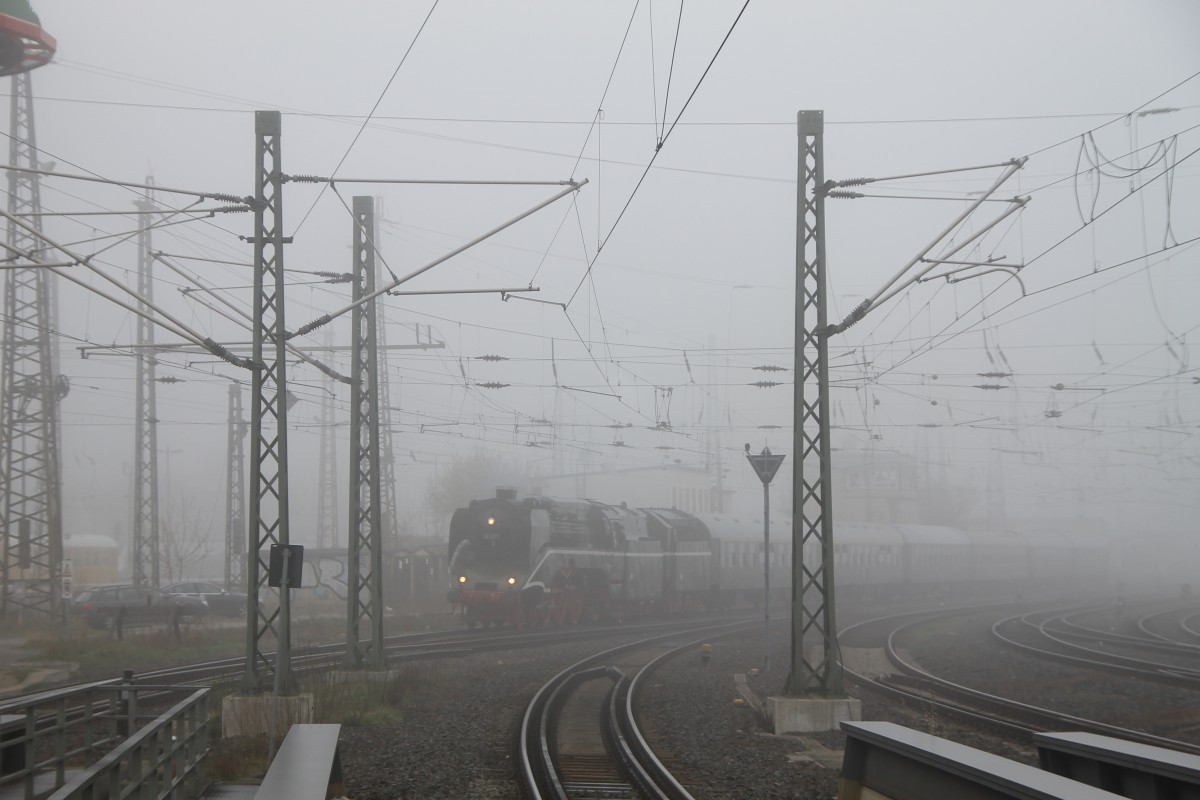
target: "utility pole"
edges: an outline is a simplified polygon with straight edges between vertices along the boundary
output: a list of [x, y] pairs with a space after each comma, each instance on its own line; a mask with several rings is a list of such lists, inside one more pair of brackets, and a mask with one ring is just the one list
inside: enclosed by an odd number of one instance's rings
[[[228, 397], [227, 466], [225, 532], [224, 587], [227, 591], [246, 592], [245, 567], [245, 537], [246, 527], [244, 450], [243, 443], [247, 430], [243, 415], [240, 383], [234, 381], [229, 384]], [[258, 612], [254, 609], [247, 609], [248, 620]]]
[[785, 694], [791, 697], [844, 697], [842, 665], [836, 637], [829, 423], [828, 348], [826, 300], [826, 256], [824, 225], [823, 111], [798, 112], [798, 149], [794, 395], [794, 451], [797, 459], [793, 470], [792, 627], [791, 669], [785, 684]]
[[[335, 432], [334, 382], [330, 376], [324, 375], [322, 381], [323, 394], [319, 420], [319, 443], [316, 545], [318, 549], [337, 547], [340, 538], [338, 529], [337, 452]], [[333, 348], [333, 334], [331, 328], [326, 328], [325, 341], [327, 347]]]
[[[156, 356], [154, 352], [154, 326], [148, 318], [136, 316], [136, 359], [133, 540], [131, 550], [132, 583], [139, 589], [149, 586], [157, 588], [160, 584], [160, 569], [157, 440], [156, 393]], [[138, 308], [148, 314], [153, 301], [152, 212], [156, 207], [152, 190], [146, 198], [136, 201], [135, 205], [142, 214], [137, 241], [138, 251]], [[147, 177], [147, 184], [152, 184], [154, 179]]]
[[[347, 648], [346, 662], [349, 668], [387, 669], [383, 648], [382, 537], [380, 497], [379, 409], [376, 314], [377, 300], [353, 306], [352, 315], [351, 415], [348, 553]], [[352, 203], [354, 229], [352, 300], [356, 302], [375, 291], [374, 208], [372, 197], [354, 196]], [[365, 650], [359, 640], [361, 625], [366, 622], [370, 631], [370, 643]]]
[[[0, 533], [4, 537], [0, 618], [21, 610], [54, 616], [62, 603], [60, 581], [63, 555], [58, 412], [58, 403], [70, 388], [65, 376], [55, 375], [55, 361], [51, 343], [56, 285], [49, 270], [30, 265], [30, 269], [4, 269], [4, 313], [0, 381]], [[33, 99], [28, 65], [12, 74], [10, 109], [9, 164], [18, 168], [38, 169]], [[42, 227], [39, 174], [9, 169], [7, 213], [28, 219], [29, 225], [40, 232]], [[5, 243], [6, 256], [20, 263], [41, 261], [42, 240], [36, 235], [9, 222]]]
[[[387, 546], [396, 546], [399, 535], [399, 525], [394, 464], [395, 463], [391, 422], [390, 384], [387, 359], [386, 319], [380, 314], [376, 318], [377, 332], [377, 382], [379, 417], [380, 447], [381, 516], [383, 540]], [[376, 197], [374, 208], [374, 228], [371, 233], [371, 239], [375, 252], [379, 252], [379, 221], [383, 218], [381, 197]], [[380, 261], [376, 266], [376, 280], [380, 279], [383, 265]]]
[[[291, 240], [283, 235], [281, 133], [281, 114], [277, 111], [256, 111], [255, 116], [256, 154], [256, 192], [254, 206], [254, 297], [252, 361], [253, 367], [251, 423], [251, 486], [246, 577], [248, 607], [244, 691], [257, 694], [277, 684], [283, 693], [291, 693], [290, 656], [290, 604], [287, 590], [279, 592], [279, 608], [267, 615], [258, 614], [259, 598], [267, 592], [270, 545], [290, 546], [288, 474], [286, 356], [284, 245]], [[278, 675], [265, 649], [273, 638], [277, 653]]]

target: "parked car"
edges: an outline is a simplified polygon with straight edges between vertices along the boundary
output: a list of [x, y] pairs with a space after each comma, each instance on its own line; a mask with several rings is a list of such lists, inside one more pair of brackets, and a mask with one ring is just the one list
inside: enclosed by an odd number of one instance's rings
[[95, 628], [113, 628], [119, 616], [122, 625], [133, 625], [157, 622], [168, 623], [178, 620], [186, 623], [199, 621], [209, 610], [207, 603], [201, 598], [174, 595], [149, 587], [138, 588], [132, 585], [96, 586], [82, 591], [72, 600], [71, 609], [73, 613], [82, 616], [88, 626]]
[[231, 617], [244, 616], [246, 611], [247, 603], [247, 595], [242, 592], [227, 591], [215, 583], [196, 581], [186, 581], [164, 587], [164, 591], [172, 595], [192, 597], [204, 600], [213, 613]]

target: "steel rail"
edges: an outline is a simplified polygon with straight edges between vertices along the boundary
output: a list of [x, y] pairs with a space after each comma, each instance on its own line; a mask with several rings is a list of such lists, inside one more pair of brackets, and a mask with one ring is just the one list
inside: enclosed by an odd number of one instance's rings
[[[889, 632], [885, 649], [889, 662], [903, 673], [900, 686], [854, 674], [855, 680], [892, 696], [902, 696], [969, 719], [1003, 728], [1022, 737], [1035, 730], [1069, 729], [1086, 731], [1193, 754], [1200, 754], [1200, 746], [1139, 731], [1090, 720], [1013, 700], [971, 688], [934, 675], [907, 661], [899, 654], [896, 641], [901, 632], [933, 619], [952, 616], [963, 610], [940, 611], [915, 620], [912, 614], [899, 615], [894, 618], [883, 618], [851, 626], [842, 631], [843, 636], [858, 627], [893, 619], [906, 621]], [[1083, 659], [1071, 658], [1079, 663]], [[981, 609], [965, 609], [974, 612]]]
[[[1035, 616], [1037, 612], [1001, 619], [992, 625], [992, 634], [996, 639], [1018, 649], [1042, 657], [1095, 669], [1134, 675], [1162, 683], [1194, 689], [1200, 684], [1200, 670], [1113, 654], [1076, 644], [1059, 637], [1068, 635], [1060, 632], [1057, 637], [1054, 631], [1045, 629], [1045, 622], [1035, 623], [1026, 618]], [[1058, 652], [1021, 641], [999, 630], [1006, 625], [1015, 625], [1032, 628], [1045, 640], [1053, 642], [1069, 651], [1076, 651], [1087, 655], [1074, 655], [1069, 652]]]
[[[653, 797], [665, 800], [694, 800], [692, 795], [683, 787], [657, 756], [646, 740], [637, 723], [634, 707], [647, 678], [665, 662], [704, 643], [705, 639], [697, 639], [661, 654], [640, 669], [637, 673], [617, 687], [612, 711], [610, 717], [620, 735], [614, 739], [618, 753], [636, 776], [644, 776], [644, 790]], [[757, 628], [757, 621], [752, 625]]]
[[1176, 613], [1178, 608], [1167, 612], [1159, 612], [1140, 619], [1135, 623], [1144, 635], [1138, 636], [1105, 630], [1078, 623], [1071, 619], [1072, 615], [1045, 621], [1047, 627], [1057, 624], [1062, 625], [1065, 630], [1050, 629], [1055, 634], [1071, 638], [1100, 641], [1113, 645], [1187, 656], [1200, 656], [1200, 645], [1191, 644], [1170, 640], [1165, 637], [1152, 633], [1143, 626], [1147, 619], [1167, 613]]
[[[587, 657], [569, 666], [554, 676], [535, 693], [522, 716], [518, 742], [518, 769], [523, 787], [532, 800], [563, 800], [567, 798], [554, 756], [554, 719], [570, 691], [579, 682], [595, 677], [621, 675], [620, 671], [601, 665], [612, 657], [684, 635], [704, 631], [709, 635], [719, 631], [758, 624], [756, 620], [752, 623], [741, 621], [684, 629], [618, 646]], [[651, 795], [651, 797], [673, 798], [678, 795]]]
[[1156, 633], [1152, 628], [1153, 622], [1165, 618], [1169, 620], [1174, 616], [1178, 616], [1173, 627], [1193, 641], [1200, 640], [1200, 636], [1188, 627], [1188, 620], [1200, 615], [1200, 611], [1196, 611], [1196, 604], [1194, 600], [1186, 603], [1177, 602], [1169, 608], [1148, 614], [1139, 619], [1136, 624], [1139, 631], [1147, 636], [1167, 642], [1196, 646], [1188, 642], [1182, 642], [1178, 639], [1168, 635]]

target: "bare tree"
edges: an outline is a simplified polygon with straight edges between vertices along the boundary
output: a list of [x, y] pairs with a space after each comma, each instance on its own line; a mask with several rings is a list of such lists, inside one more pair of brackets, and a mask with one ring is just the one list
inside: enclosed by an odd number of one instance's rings
[[510, 486], [520, 489], [526, 481], [524, 467], [517, 462], [502, 460], [480, 453], [469, 457], [457, 458], [448, 465], [440, 469], [427, 485], [426, 504], [430, 510], [439, 515], [449, 515], [457, 508], [465, 506], [472, 500], [494, 496], [497, 486]]
[[211, 505], [205, 514], [202, 505], [198, 505], [181, 493], [174, 502], [169, 502], [160, 519], [159, 541], [160, 563], [165, 583], [173, 583], [184, 579], [188, 570], [194, 571], [200, 563], [206, 559], [213, 546], [212, 532], [213, 512]]

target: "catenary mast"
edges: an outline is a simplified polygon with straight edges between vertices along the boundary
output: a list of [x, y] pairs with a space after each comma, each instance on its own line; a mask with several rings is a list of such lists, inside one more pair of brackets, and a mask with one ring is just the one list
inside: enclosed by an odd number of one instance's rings
[[[386, 547], [395, 547], [400, 533], [399, 526], [394, 463], [394, 453], [390, 414], [390, 384], [387, 359], [386, 317], [381, 313], [383, 307], [377, 304], [377, 384], [380, 444], [380, 475], [382, 539]], [[376, 197], [374, 208], [374, 228], [371, 232], [371, 239], [375, 252], [379, 254], [379, 223], [382, 218], [382, 197]], [[376, 284], [382, 279], [383, 260], [376, 257]]]
[[224, 587], [228, 591], [245, 592], [245, 544], [246, 522], [245, 484], [245, 461], [243, 441], [248, 430], [243, 415], [241, 384], [233, 380], [228, 390], [227, 469], [226, 491]]
[[[4, 319], [0, 359], [0, 532], [3, 536], [2, 583], [0, 590], [0, 616], [25, 612], [54, 615], [61, 609], [61, 578], [63, 553], [57, 408], [68, 387], [65, 377], [56, 375], [51, 338], [55, 302], [53, 274], [34, 265], [42, 259], [40, 237], [10, 222], [4, 239], [6, 263], [30, 267], [4, 270]], [[40, 181], [38, 174], [18, 169], [38, 169], [31, 70], [48, 62], [57, 48], [26, 1], [8, 0], [0, 8], [0, 75], [11, 75], [9, 151], [9, 169], [7, 212], [26, 219], [36, 232], [42, 229]]]
[[[350, 461], [347, 591], [347, 666], [353, 668], [386, 669], [383, 649], [382, 548], [378, 380], [376, 314], [377, 300], [354, 306], [352, 313], [352, 334]], [[355, 196], [352, 201], [354, 225], [353, 301], [371, 295], [375, 288], [374, 209], [372, 197]], [[370, 642], [364, 647], [359, 638], [365, 623]]]
[[[133, 541], [131, 549], [131, 571], [133, 584], [140, 589], [146, 586], [159, 587], [160, 581], [159, 515], [158, 490], [156, 385], [157, 358], [154, 351], [154, 324], [146, 317], [136, 316], [136, 363], [133, 522]], [[156, 207], [152, 194], [135, 202], [141, 221], [138, 237], [138, 270], [137, 285], [140, 309], [149, 313], [153, 297], [152, 212]]]
[[[316, 547], [322, 549], [339, 546], [337, 459], [335, 428], [335, 405], [334, 382], [330, 376], [323, 374], [322, 385], [324, 392], [321, 399], [319, 422], [319, 443]], [[329, 353], [333, 351], [333, 332], [327, 327], [325, 335], [325, 344]]]

